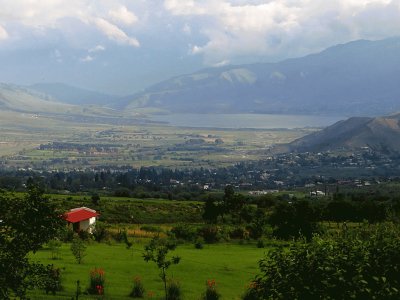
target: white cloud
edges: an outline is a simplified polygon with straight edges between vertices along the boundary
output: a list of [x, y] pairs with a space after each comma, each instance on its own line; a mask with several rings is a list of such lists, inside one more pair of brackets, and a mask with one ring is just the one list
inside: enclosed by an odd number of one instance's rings
[[0, 40], [3, 40], [8, 38], [8, 34], [6, 30], [0, 25]]
[[0, 0], [0, 5], [1, 9], [0, 16], [0, 22], [10, 22], [16, 27], [22, 27], [21, 32], [26, 32], [28, 28], [34, 35], [38, 35], [44, 37], [49, 30], [58, 30], [59, 33], [73, 36], [70, 25], [74, 22], [82, 22], [89, 26], [95, 26], [104, 34], [109, 38], [115, 41], [137, 47], [140, 43], [134, 38], [128, 36], [128, 28], [121, 29], [115, 23], [132, 27], [138, 20], [135, 14], [123, 4], [124, 0], [111, 0], [103, 1], [81, 0], [15, 0], [11, 1], [7, 0]]
[[83, 62], [90, 62], [94, 60], [94, 57], [90, 55], [85, 56], [87, 57], [81, 58], [82, 63]]
[[127, 25], [131, 25], [137, 22], [138, 21], [138, 17], [132, 12], [128, 10], [125, 6], [121, 6], [117, 9], [113, 10], [112, 9], [109, 13], [110, 16], [115, 22], [120, 23]]
[[20, 42], [19, 44], [36, 42], [47, 39], [53, 42], [62, 40], [79, 49], [88, 49], [88, 54], [104, 50], [95, 48], [89, 49], [91, 45], [106, 45], [111, 48], [104, 39], [109, 39], [119, 45], [141, 46], [138, 37], [146, 39], [146, 47], [153, 47], [149, 53], [153, 53], [167, 47], [173, 47], [170, 52], [176, 52], [177, 57], [191, 45], [189, 53], [201, 56], [206, 64], [213, 65], [223, 61], [236, 63], [249, 58], [253, 60], [263, 59], [267, 60], [298, 56], [321, 50], [331, 45], [361, 38], [376, 39], [399, 35], [400, 29], [400, 0], [337, 0], [333, 1], [321, 0], [155, 0], [151, 1], [111, 0], [0, 0], [0, 40], [5, 43]]
[[140, 45], [139, 41], [135, 38], [130, 37], [122, 30], [117, 26], [102, 18], [97, 18], [93, 20], [93, 21], [97, 28], [110, 39], [122, 44], [126, 44], [135, 47], [139, 47]]
[[206, 63], [212, 65], [225, 60], [233, 60], [239, 57], [260, 57], [281, 58], [293, 56], [298, 56], [321, 50], [334, 44], [341, 43], [361, 38], [376, 39], [397, 35], [400, 31], [400, 0], [338, 0], [334, 1], [318, 0], [224, 0], [218, 1], [212, 0], [194, 1], [164, 0], [164, 8], [176, 17], [195, 20], [200, 26], [200, 31], [207, 41], [196, 44], [190, 52], [203, 55]]
[[102, 45], [98, 45], [94, 47], [89, 49], [88, 51], [89, 53], [100, 52], [104, 51], [107, 49]]

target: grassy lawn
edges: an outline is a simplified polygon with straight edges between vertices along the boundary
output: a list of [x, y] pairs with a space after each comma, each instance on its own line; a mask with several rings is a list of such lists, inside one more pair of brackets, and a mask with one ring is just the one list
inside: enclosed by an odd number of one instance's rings
[[[125, 244], [115, 243], [111, 244], [99, 243], [92, 243], [88, 245], [83, 264], [79, 265], [75, 261], [71, 253], [69, 244], [63, 244], [60, 251], [60, 259], [52, 261], [50, 249], [45, 248], [31, 257], [45, 264], [52, 264], [63, 269], [62, 274], [62, 283], [64, 290], [55, 296], [47, 296], [43, 291], [35, 291], [30, 294], [31, 299], [71, 299], [76, 289], [76, 281], [80, 279], [82, 291], [88, 286], [90, 270], [96, 267], [104, 269], [106, 274], [105, 299], [132, 299], [126, 296], [130, 293], [134, 276], [139, 275], [147, 291], [155, 292], [153, 299], [161, 299], [163, 295], [163, 287], [162, 282], [158, 275], [158, 270], [155, 264], [151, 262], [147, 263], [143, 261], [142, 254], [145, 240], [138, 240], [130, 250], [126, 249]], [[181, 256], [181, 264], [172, 266], [169, 270], [169, 275], [180, 282], [185, 299], [200, 299], [200, 296], [205, 289], [205, 280], [210, 279], [216, 279], [218, 291], [222, 294], [223, 299], [239, 299], [245, 290], [245, 286], [258, 272], [258, 262], [268, 249], [259, 249], [253, 243], [244, 245], [234, 244], [225, 244], [205, 245], [203, 249], [195, 249], [192, 244], [181, 245], [171, 254]], [[83, 295], [79, 299], [90, 299], [91, 297]]]

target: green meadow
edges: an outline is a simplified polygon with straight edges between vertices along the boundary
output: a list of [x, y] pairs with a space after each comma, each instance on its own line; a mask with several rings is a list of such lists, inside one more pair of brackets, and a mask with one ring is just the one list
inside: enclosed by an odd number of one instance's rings
[[[101, 243], [91, 242], [87, 248], [83, 264], [77, 264], [70, 250], [70, 244], [66, 243], [61, 246], [59, 253], [59, 259], [53, 260], [50, 249], [45, 247], [40, 251], [32, 255], [32, 260], [47, 264], [51, 264], [62, 269], [62, 280], [63, 290], [55, 295], [46, 295], [44, 291], [31, 291], [29, 297], [33, 299], [70, 299], [75, 295], [77, 279], [80, 283], [83, 293], [89, 284], [89, 272], [96, 267], [104, 269], [105, 273], [105, 295], [96, 297], [82, 294], [78, 299], [91, 299], [95, 298], [108, 299], [133, 299], [128, 296], [132, 288], [134, 276], [140, 276], [146, 290], [146, 299], [163, 299], [163, 284], [160, 278], [156, 264], [152, 262], [146, 263], [142, 256], [144, 244], [148, 241], [141, 239], [136, 241], [130, 250], [122, 243]], [[245, 292], [245, 287], [258, 272], [258, 262], [268, 250], [268, 248], [257, 248], [254, 242], [244, 244], [228, 243], [205, 245], [203, 249], [196, 249], [193, 244], [179, 245], [176, 250], [170, 253], [181, 257], [181, 263], [171, 266], [168, 271], [168, 277], [179, 281], [183, 292], [184, 299], [200, 299], [201, 295], [205, 290], [205, 282], [209, 279], [216, 279], [218, 291], [222, 294], [222, 299], [238, 299]]]

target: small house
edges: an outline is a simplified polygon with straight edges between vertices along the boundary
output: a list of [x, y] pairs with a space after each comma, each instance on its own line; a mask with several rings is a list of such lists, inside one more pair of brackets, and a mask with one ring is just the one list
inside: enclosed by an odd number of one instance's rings
[[94, 227], [96, 222], [96, 220], [99, 215], [96, 211], [86, 207], [79, 207], [81, 208], [76, 208], [72, 209], [64, 215], [65, 220], [70, 224], [72, 224], [73, 230], [76, 232], [82, 231], [86, 231], [90, 233], [92, 233]]

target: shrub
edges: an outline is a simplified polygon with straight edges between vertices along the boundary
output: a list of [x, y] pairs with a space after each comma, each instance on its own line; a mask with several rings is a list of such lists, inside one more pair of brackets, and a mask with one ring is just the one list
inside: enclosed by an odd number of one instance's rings
[[257, 248], [265, 248], [265, 245], [264, 240], [260, 239], [257, 241]]
[[203, 249], [204, 247], [204, 239], [200, 238], [197, 238], [194, 244], [195, 248], [198, 249]]
[[140, 227], [141, 230], [149, 232], [157, 233], [161, 233], [163, 231], [160, 227], [156, 226], [148, 225], [144, 225]]
[[55, 295], [57, 291], [61, 291], [62, 290], [61, 281], [61, 272], [60, 268], [54, 268], [53, 265], [48, 265], [46, 268], [47, 272], [46, 273], [47, 276], [44, 280], [44, 288], [47, 295], [50, 291], [53, 295]]
[[127, 188], [120, 188], [114, 191], [114, 196], [117, 197], [130, 197], [131, 195], [131, 193], [129, 189]]
[[72, 241], [71, 246], [71, 248], [70, 248], [78, 264], [81, 264], [83, 261], [83, 257], [85, 256], [86, 246], [84, 242], [77, 236], [75, 236]]
[[88, 290], [89, 294], [91, 294], [104, 295], [104, 291], [105, 277], [104, 278], [105, 273], [103, 269], [99, 268], [99, 269], [96, 268], [90, 271], [90, 281]]
[[249, 231], [245, 229], [247, 228], [241, 227], [235, 227], [234, 229], [229, 232], [229, 234], [230, 238], [235, 239], [248, 239], [249, 237]]
[[261, 274], [256, 277], [254, 286], [249, 288], [248, 294], [258, 297], [244, 299], [396, 299], [400, 299], [400, 247], [400, 229], [398, 225], [388, 223], [375, 226], [364, 225], [360, 228], [346, 229], [336, 235], [321, 237], [314, 237], [309, 243], [303, 242], [293, 243], [287, 251], [277, 250], [273, 251], [259, 263]]
[[87, 241], [91, 239], [92, 237], [92, 235], [88, 232], [84, 230], [80, 230], [78, 233], [79, 238], [84, 241]]
[[132, 290], [130, 294], [130, 297], [137, 298], [143, 298], [145, 293], [145, 290], [142, 282], [140, 277], [139, 276], [135, 276], [133, 282], [133, 286]]
[[182, 299], [182, 294], [181, 287], [178, 281], [174, 280], [170, 280], [168, 283], [167, 288], [167, 292], [166, 299], [169, 300], [178, 300]]
[[216, 300], [220, 299], [221, 295], [217, 292], [216, 286], [216, 282], [213, 278], [212, 280], [207, 280], [206, 283], [206, 290], [202, 298], [204, 300]]
[[197, 234], [197, 233], [196, 229], [192, 226], [188, 226], [187, 224], [179, 224], [171, 229], [171, 233], [173, 233], [176, 238], [188, 241], [192, 241], [196, 238]]
[[75, 233], [72, 228], [66, 227], [64, 227], [64, 228], [60, 230], [60, 239], [64, 242], [71, 242], [73, 240]]
[[242, 300], [260, 300], [260, 298], [258, 294], [258, 290], [257, 286], [255, 282], [251, 282], [247, 287], [247, 288], [243, 296], [242, 295]]
[[96, 224], [95, 228], [93, 232], [93, 238], [96, 240], [94, 241], [100, 242], [108, 238], [109, 234], [107, 225], [105, 223], [101, 222], [96, 222]]
[[200, 234], [203, 238], [206, 243], [214, 243], [218, 242], [221, 238], [221, 229], [219, 226], [211, 225], [207, 225], [203, 227], [202, 227], [199, 232]]
[[62, 245], [61, 241], [60, 241], [57, 239], [52, 239], [54, 240], [50, 240], [47, 245], [51, 252], [51, 258], [52, 260], [56, 260], [60, 258], [60, 248]]

